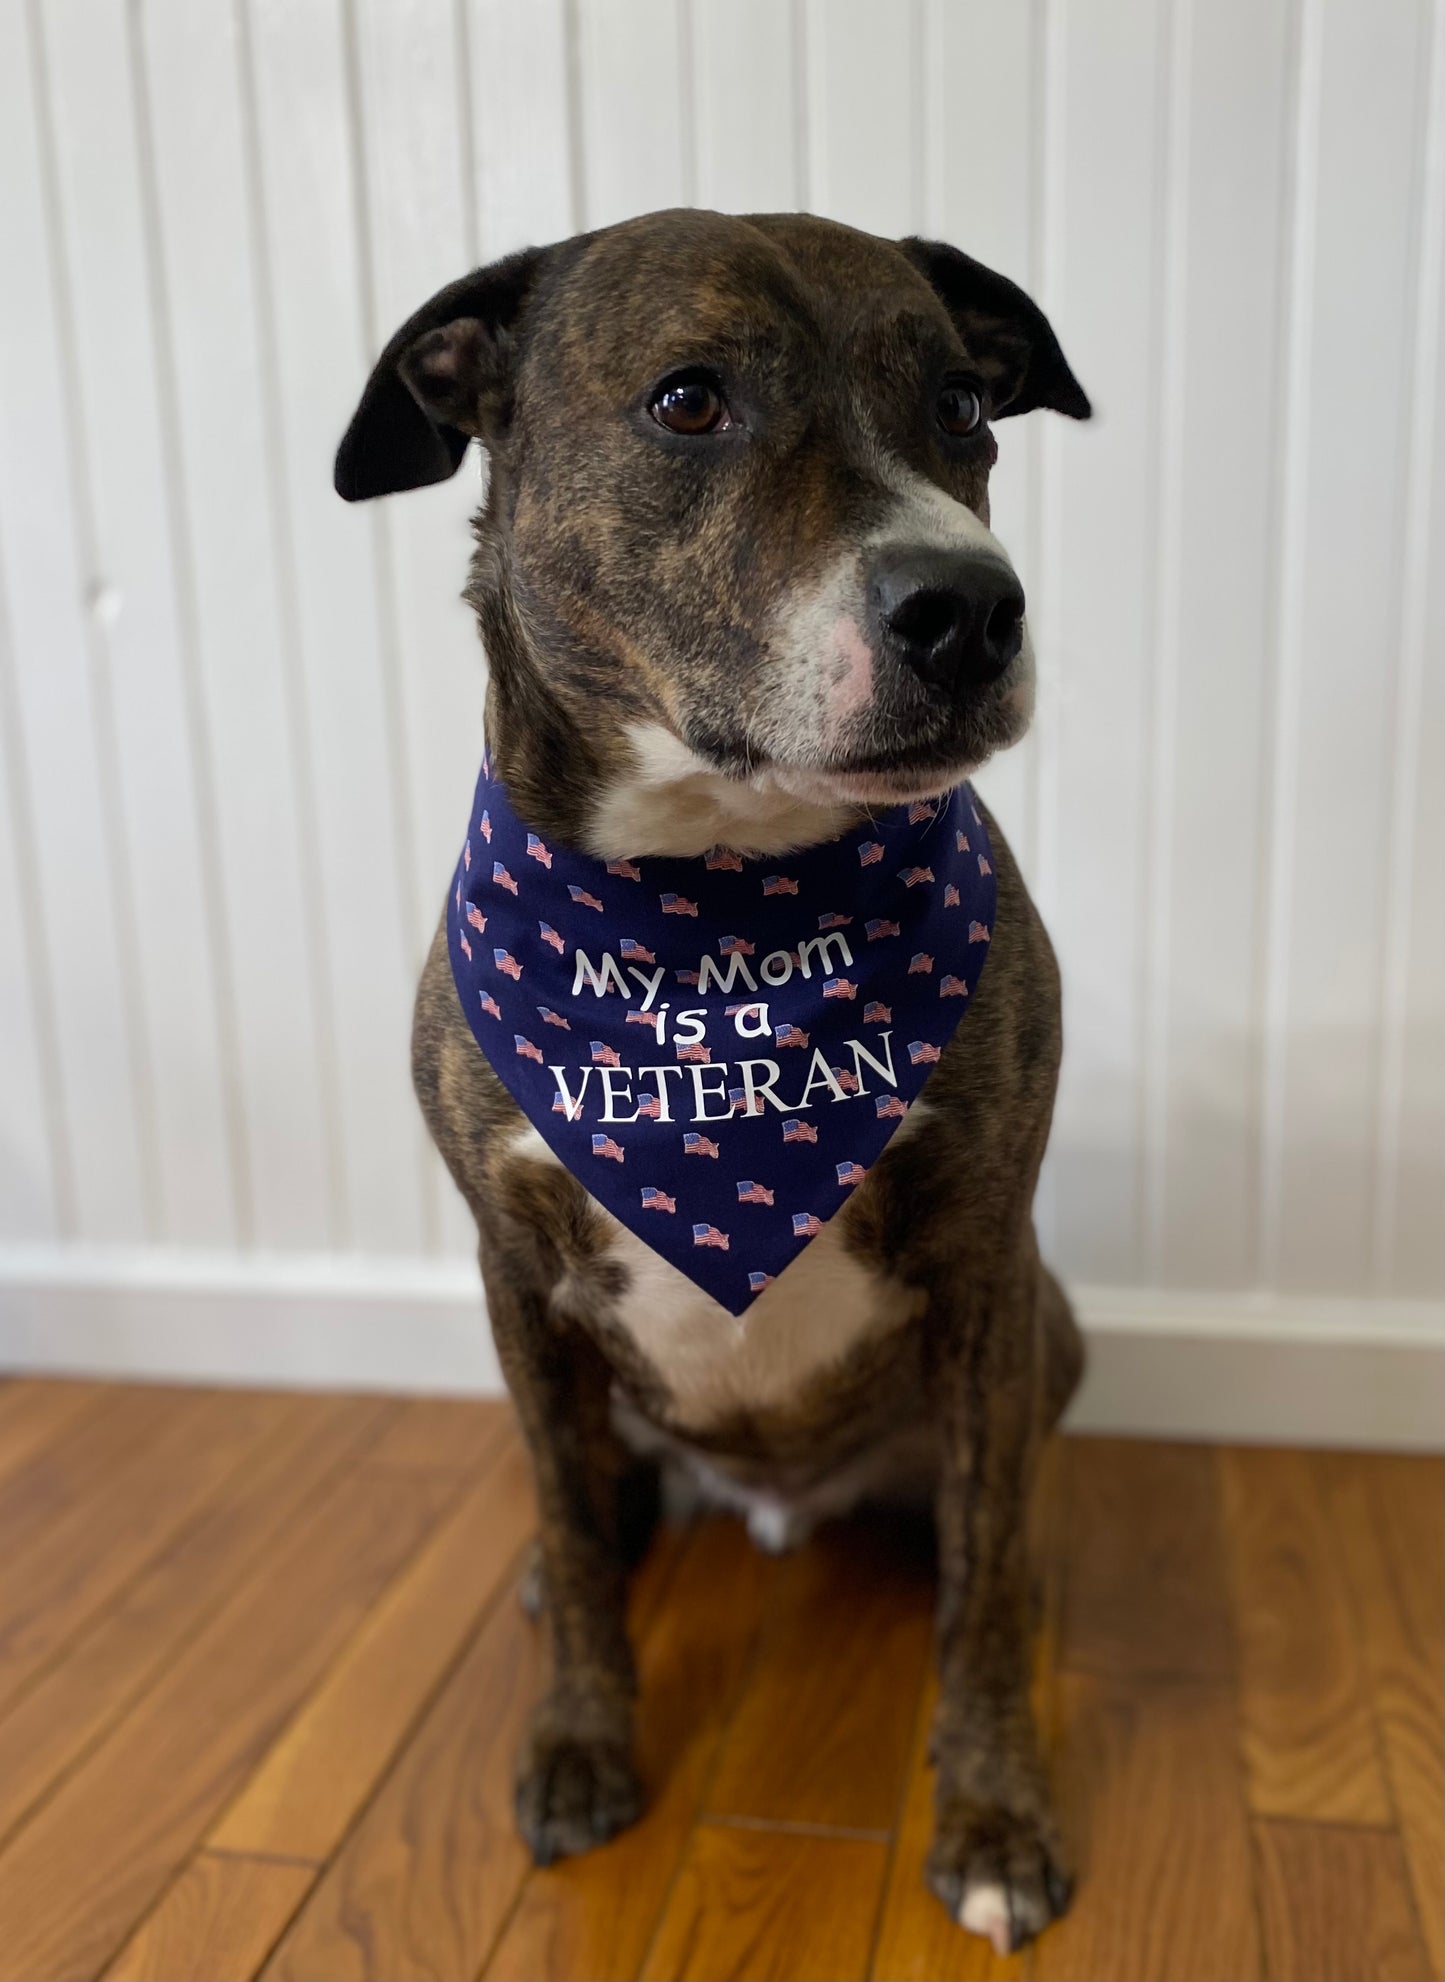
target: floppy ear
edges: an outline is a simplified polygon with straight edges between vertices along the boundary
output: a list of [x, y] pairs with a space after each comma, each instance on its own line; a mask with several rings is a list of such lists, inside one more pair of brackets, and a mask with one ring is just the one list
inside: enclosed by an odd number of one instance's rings
[[920, 268], [949, 311], [990, 392], [993, 417], [1009, 416], [1044, 407], [1083, 421], [1091, 416], [1091, 403], [1070, 368], [1046, 316], [1019, 286], [949, 245], [909, 237], [899, 245]]
[[527, 249], [468, 275], [442, 289], [396, 332], [374, 368], [336, 456], [334, 479], [337, 492], [349, 502], [444, 481], [456, 471], [471, 437], [491, 438], [508, 418], [515, 324], [545, 256], [545, 250]]

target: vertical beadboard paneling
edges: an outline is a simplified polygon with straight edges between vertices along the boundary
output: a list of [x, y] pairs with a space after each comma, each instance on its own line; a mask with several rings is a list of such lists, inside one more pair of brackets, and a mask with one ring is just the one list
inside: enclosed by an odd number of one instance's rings
[[[1035, 8], [1025, 4], [1002, 9], [988, 0], [929, 0], [924, 15], [919, 114], [926, 138], [920, 232], [949, 243], [1037, 292], [1036, 149], [1032, 111], [1039, 54]], [[992, 527], [1013, 558], [1024, 582], [1034, 628], [1047, 575], [1038, 559], [1036, 506], [1040, 427], [1051, 415], [996, 422], [999, 457], [990, 479]], [[1036, 731], [995, 761], [978, 781], [1026, 874], [1032, 870]], [[1052, 721], [1052, 674], [1047, 653], [1040, 653], [1039, 721]], [[955, 114], [960, 78], [986, 76], [988, 88], [970, 92], [968, 115]]]
[[469, 120], [480, 258], [484, 262], [526, 245], [541, 245], [565, 238], [579, 228], [579, 134], [573, 127], [571, 59], [566, 0], [535, 0], [523, 9], [512, 0], [466, 0], [464, 20], [468, 54]]
[[283, 598], [262, 334], [245, 136], [239, 38], [227, 13], [174, 0], [156, 0], [140, 16], [163, 285], [194, 600], [197, 646], [214, 778], [222, 890], [231, 964], [255, 1238], [267, 1247], [331, 1244], [340, 1236], [321, 1067], [331, 1034], [318, 1000], [315, 849], [299, 799], [297, 656], [292, 603]]
[[[1290, 573], [1296, 690], [1282, 747], [1292, 755], [1289, 886], [1275, 905], [1278, 1086], [1267, 1160], [1279, 1173], [1265, 1182], [1274, 1213], [1266, 1230], [1265, 1273], [1287, 1289], [1318, 1291], [1368, 1284], [1379, 1061], [1380, 977], [1392, 713], [1398, 678], [1412, 317], [1414, 304], [1414, 157], [1420, 131], [1425, 48], [1423, 6], [1403, 0], [1383, 10], [1327, 5], [1318, 9], [1317, 90], [1311, 251], [1299, 306], [1308, 312], [1307, 376], [1298, 399], [1302, 479], [1296, 488], [1299, 557]], [[1345, 419], [1333, 403], [1341, 382], [1361, 377], [1367, 378], [1360, 415]]]
[[377, 1251], [416, 1252], [422, 1245], [421, 1168], [398, 1159], [415, 1144], [416, 1120], [406, 1049], [415, 961], [402, 861], [404, 797], [383, 611], [370, 544], [334, 496], [327, 465], [369, 358], [364, 330], [341, 1], [250, 0], [249, 27], [263, 208], [265, 292], [275, 371], [271, 417], [278, 433], [287, 585], [294, 597], [305, 713], [302, 735], [309, 759], [307, 828], [315, 832], [324, 997], [333, 1050], [347, 1240]]
[[811, 210], [886, 237], [917, 231], [921, 219], [924, 139], [919, 110], [919, 87], [922, 52], [920, 0], [806, 0], [808, 160], [808, 202]]
[[80, 560], [86, 501], [77, 479], [84, 470], [68, 393], [74, 386], [54, 223], [45, 194], [53, 183], [45, 156], [43, 51], [32, 42], [33, 20], [20, 0], [6, 0], [0, 11], [0, 254], [8, 295], [0, 354], [0, 573], [15, 661], [15, 702], [25, 769], [23, 791], [45, 953], [43, 991], [52, 1002], [65, 1135], [75, 1194], [76, 1237], [137, 1242], [153, 1237], [143, 1170], [155, 1153], [140, 1130], [145, 1101], [137, 1082], [133, 1016], [124, 960], [123, 893], [108, 797], [113, 789], [110, 730], [98, 693], [100, 665], [86, 599], [89, 574]]
[[[1166, 320], [1173, 404], [1162, 407], [1161, 466], [1173, 499], [1161, 507], [1163, 572], [1156, 667], [1173, 678], [1173, 722], [1156, 728], [1150, 765], [1159, 806], [1145, 856], [1157, 863], [1148, 909], [1157, 970], [1148, 988], [1159, 1058], [1148, 1159], [1159, 1193], [1152, 1268], [1169, 1283], [1203, 1287], [1249, 1285], [1255, 1272], [1259, 1050], [1257, 991], [1264, 904], [1262, 851], [1269, 824], [1264, 778], [1272, 683], [1278, 485], [1271, 466], [1281, 426], [1282, 311], [1291, 107], [1290, 0], [1195, 0], [1179, 17], [1184, 94], [1176, 301]], [[1246, 38], [1252, 59], [1238, 61]]]
[[1384, 1038], [1382, 1043], [1375, 1277], [1379, 1289], [1404, 1295], [1439, 1294], [1445, 1273], [1440, 1231], [1445, 1182], [1445, 924], [1440, 902], [1439, 851], [1445, 844], [1445, 559], [1440, 548], [1445, 539], [1445, 6], [1436, 0], [1432, 10], [1427, 119], [1419, 154], [1412, 402], [1406, 483], [1400, 675], [1395, 714], [1388, 880], [1390, 910], [1384, 952]]
[[[353, 0], [356, 107], [355, 151], [363, 203], [367, 279], [364, 364], [355, 368], [331, 445], [335, 445], [370, 364], [400, 324], [441, 287], [502, 248], [478, 242], [470, 130], [478, 78], [487, 72], [488, 48], [477, 9], [468, 17], [430, 0]], [[411, 930], [404, 957], [414, 974], [431, 941], [463, 831], [481, 752], [484, 666], [473, 617], [460, 598], [471, 547], [469, 519], [481, 495], [479, 455], [474, 448], [450, 481], [382, 502], [343, 510], [344, 526], [379, 571], [384, 628], [394, 655], [409, 832]], [[440, 1163], [427, 1151], [430, 1232], [452, 1252], [474, 1244], [470, 1221]]]
[[637, 213], [692, 204], [690, 17], [675, 0], [579, 0], [576, 12], [584, 210], [581, 222], [588, 228], [607, 226]]
[[66, 257], [76, 353], [74, 385], [91, 489], [94, 567], [86, 579], [98, 606], [94, 633], [109, 686], [116, 751], [117, 837], [126, 850], [135, 966], [143, 996], [146, 1056], [158, 1151], [160, 1236], [171, 1242], [224, 1246], [239, 1236], [233, 1160], [237, 1150], [223, 1060], [221, 972], [209, 899], [217, 879], [197, 782], [205, 754], [180, 605], [182, 579], [172, 532], [152, 312], [153, 296], [126, 9], [119, 1], [60, 0], [42, 13], [56, 142], [61, 234], [53, 249]]
[[23, 763], [15, 711], [13, 643], [0, 589], [0, 929], [5, 933], [0, 943], [0, 1243], [55, 1241], [68, 1237], [68, 1170], [60, 1112], [55, 1106], [54, 1044], [47, 974], [44, 970], [26, 812], [22, 802]]
[[799, 12], [794, 0], [691, 0], [692, 54], [692, 95], [696, 124], [696, 204], [706, 208], [735, 214], [793, 210], [802, 203], [796, 110], [803, 81], [797, 67]]
[[872, 231], [943, 237], [1024, 283], [1048, 311], [1099, 413], [1091, 428], [1039, 416], [1000, 424], [993, 521], [1024, 575], [1041, 668], [1037, 731], [981, 780], [1046, 910], [1064, 971], [1068, 1052], [1040, 1220], [1060, 1267], [1087, 1281], [1415, 1296], [1439, 1293], [1445, 1158], [1445, 936], [1435, 875], [1445, 831], [1445, 454], [1440, 235], [1445, 225], [1445, 13], [1440, 0], [811, 0], [146, 0], [0, 0], [0, 263], [6, 271], [0, 387], [0, 1237], [469, 1251], [471, 1224], [425, 1141], [406, 1084], [407, 1002], [453, 860], [480, 748], [485, 666], [461, 592], [482, 471], [476, 450], [450, 484], [348, 509], [328, 491], [331, 453], [380, 345], [435, 289], [478, 261], [657, 207], [810, 208]]
[[1050, 543], [1049, 665], [1059, 679], [1053, 719], [1055, 838], [1045, 855], [1052, 874], [1051, 928], [1064, 959], [1066, 1057], [1051, 1151], [1058, 1250], [1074, 1273], [1103, 1281], [1133, 1281], [1140, 1268], [1140, 1187], [1142, 894], [1154, 617], [1160, 217], [1166, 13], [1148, 0], [1056, 0], [1064, 12], [1058, 81], [1064, 152], [1054, 216], [1059, 265], [1051, 272], [1050, 307], [1097, 410], [1093, 424], [1057, 423], [1049, 438], [1057, 471], [1058, 538]]

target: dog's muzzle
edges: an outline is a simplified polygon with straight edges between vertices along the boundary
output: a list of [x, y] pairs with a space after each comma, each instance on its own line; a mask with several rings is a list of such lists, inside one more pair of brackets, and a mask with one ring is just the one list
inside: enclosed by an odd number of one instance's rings
[[1024, 593], [1012, 569], [998, 558], [976, 552], [932, 549], [884, 551], [875, 561], [869, 579], [870, 604], [877, 621], [880, 644], [927, 687], [959, 702], [999, 679], [1017, 657], [1022, 646], [1025, 604]]

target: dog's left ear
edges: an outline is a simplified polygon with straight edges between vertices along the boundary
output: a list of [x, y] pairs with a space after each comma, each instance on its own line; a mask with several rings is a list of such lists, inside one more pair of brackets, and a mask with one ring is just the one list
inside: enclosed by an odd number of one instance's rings
[[950, 246], [911, 237], [899, 243], [903, 251], [918, 266], [946, 306], [989, 389], [992, 417], [1012, 416], [1044, 407], [1080, 421], [1091, 417], [1091, 403], [1070, 368], [1046, 316], [1017, 284]]
[[336, 456], [334, 484], [348, 502], [445, 481], [458, 469], [470, 438], [495, 439], [510, 418], [512, 372], [518, 320], [546, 256], [546, 250], [527, 249], [469, 274], [438, 292], [395, 333], [374, 368]]

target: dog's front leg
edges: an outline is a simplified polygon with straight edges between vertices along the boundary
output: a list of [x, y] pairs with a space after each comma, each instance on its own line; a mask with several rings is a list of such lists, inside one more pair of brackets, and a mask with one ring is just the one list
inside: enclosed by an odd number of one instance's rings
[[542, 1584], [553, 1658], [551, 1687], [535, 1710], [516, 1767], [517, 1822], [537, 1864], [592, 1849], [635, 1820], [642, 1804], [631, 1752], [635, 1671], [625, 1625], [626, 1573], [618, 1502], [625, 1461], [608, 1421], [609, 1376], [603, 1358], [587, 1337], [552, 1320], [542, 1300], [517, 1291], [506, 1271], [489, 1272], [484, 1260], [483, 1274], [499, 1357], [531, 1454], [537, 1483]]
[[1026, 1544], [1026, 1510], [1037, 1435], [1034, 1309], [1037, 1268], [1032, 1257], [949, 1300], [932, 1325], [942, 1456], [938, 1495], [940, 1574], [938, 1633], [940, 1694], [932, 1738], [937, 1771], [935, 1838], [928, 1865], [930, 1884], [953, 1916], [1004, 1954], [1044, 1928], [1067, 1904], [1069, 1891], [1029, 1701], [1033, 1607]]

